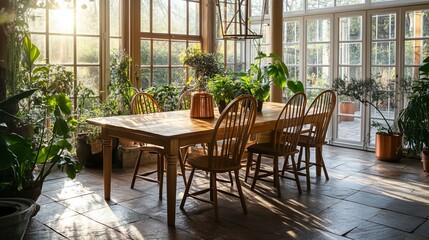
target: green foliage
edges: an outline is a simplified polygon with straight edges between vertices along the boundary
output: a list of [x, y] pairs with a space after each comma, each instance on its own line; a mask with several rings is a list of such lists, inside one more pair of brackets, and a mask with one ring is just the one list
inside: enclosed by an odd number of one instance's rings
[[220, 74], [224, 72], [223, 67], [219, 60], [217, 55], [203, 52], [200, 48], [188, 48], [185, 52], [181, 57], [182, 63], [187, 66], [191, 67], [194, 72], [195, 76], [194, 86], [197, 88], [206, 89], [207, 81], [216, 75], [216, 74]]
[[145, 92], [149, 93], [158, 103], [164, 111], [172, 111], [177, 110], [178, 102], [181, 92], [181, 91], [178, 87], [171, 85], [164, 85], [166, 86], [151, 87], [146, 89]]
[[[243, 80], [249, 93], [255, 96], [256, 99], [261, 100], [265, 100], [269, 98], [270, 84], [271, 81], [282, 89], [286, 87], [294, 93], [305, 91], [302, 82], [298, 81], [287, 80], [288, 76], [288, 69], [284, 62], [281, 61], [279, 56], [275, 54], [271, 53], [268, 55], [262, 52], [258, 52], [258, 56], [256, 56], [247, 73], [247, 77], [244, 77]], [[267, 66], [263, 66], [261, 62], [265, 59], [273, 59], [272, 63], [268, 64]]]
[[[45, 65], [36, 66], [35, 63], [41, 55], [38, 49], [28, 37], [24, 37], [21, 67], [21, 76], [26, 80], [20, 81], [20, 88], [25, 89], [30, 89], [0, 102], [1, 127], [0, 140], [2, 158], [0, 166], [1, 190], [20, 190], [42, 184], [45, 179], [51, 172], [54, 167], [66, 168], [67, 174], [70, 178], [74, 178], [78, 172], [82, 169], [82, 165], [73, 158], [70, 153], [72, 149], [71, 140], [71, 132], [75, 131], [78, 122], [72, 117], [72, 103], [67, 95], [72, 92], [73, 74], [61, 66]], [[22, 105], [17, 117], [4, 111], [4, 107], [24, 101]], [[19, 127], [29, 125], [32, 129], [36, 123], [36, 134], [22, 136], [18, 134]], [[25, 116], [20, 120], [19, 116]]]
[[412, 94], [410, 98], [411, 99], [407, 107], [400, 112], [398, 123], [401, 133], [403, 133], [405, 142], [413, 152], [417, 152], [426, 151], [426, 155], [429, 147], [429, 56], [423, 62], [424, 64], [419, 68], [420, 74], [420, 79], [415, 81], [412, 86]]
[[226, 75], [226, 76], [218, 74], [209, 80], [208, 85], [208, 90], [213, 96], [216, 103], [219, 104], [221, 100], [222, 102], [223, 100], [227, 104], [236, 97], [240, 95], [242, 91], [242, 84], [240, 80], [234, 75]]
[[130, 105], [133, 95], [134, 97], [135, 90], [133, 89], [129, 72], [132, 61], [131, 57], [124, 51], [120, 54], [115, 55], [112, 59], [110, 66], [110, 73], [109, 96], [108, 101], [111, 106], [114, 107], [115, 111], [112, 115], [125, 115], [130, 114]]
[[[71, 117], [72, 107], [70, 100], [65, 94], [57, 94], [51, 96], [48, 102], [48, 107], [51, 111], [53, 119], [53, 127], [46, 127], [41, 129], [40, 137], [33, 138], [21, 136], [15, 133], [7, 131], [1, 131], [0, 136], [0, 146], [2, 155], [2, 159], [0, 165], [0, 174], [2, 181], [0, 184], [0, 189], [5, 190], [20, 190], [42, 184], [46, 177], [51, 173], [52, 169], [56, 166], [66, 170], [67, 174], [71, 179], [75, 178], [76, 174], [81, 171], [82, 165], [68, 154], [72, 149], [70, 141], [70, 133], [75, 130], [77, 123], [75, 119]], [[13, 100], [8, 99], [4, 101], [16, 101], [28, 96], [35, 91], [31, 90], [14, 97]]]
[[334, 80], [333, 86], [333, 90], [337, 92], [337, 94], [349, 97], [357, 100], [362, 103], [366, 105], [371, 105], [382, 117], [387, 127], [387, 128], [380, 124], [375, 122], [374, 121], [371, 126], [378, 127], [378, 133], [394, 134], [392, 128], [387, 120], [379, 108], [377, 103], [389, 97], [392, 93], [384, 90], [381, 84], [375, 80], [371, 78], [363, 79], [343, 79], [339, 78]]

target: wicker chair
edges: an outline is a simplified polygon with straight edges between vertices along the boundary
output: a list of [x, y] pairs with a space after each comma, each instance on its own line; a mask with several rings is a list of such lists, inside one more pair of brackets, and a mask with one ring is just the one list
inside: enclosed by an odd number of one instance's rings
[[[274, 176], [272, 181], [277, 191], [278, 197], [281, 197], [278, 163], [279, 157], [284, 157], [283, 177], [295, 180], [299, 193], [302, 192], [298, 176], [297, 167], [294, 156], [298, 152], [297, 147], [298, 141], [303, 124], [306, 102], [306, 97], [304, 93], [297, 93], [288, 101], [279, 116], [276, 123], [275, 129], [272, 136], [272, 141], [268, 143], [258, 143], [247, 147], [248, 157], [245, 178], [246, 183], [249, 175], [250, 169], [254, 161], [253, 158], [253, 154], [258, 154], [251, 189], [254, 190], [256, 183], [258, 179], [271, 182], [271, 180], [265, 178], [269, 176]], [[261, 155], [272, 157], [273, 161], [273, 171], [265, 170], [261, 169]], [[294, 177], [289, 177], [284, 174], [285, 173], [287, 165]], [[289, 156], [291, 156], [291, 167], [287, 164]]]
[[[325, 138], [336, 103], [336, 96], [333, 90], [325, 90], [318, 95], [313, 101], [307, 111], [306, 116], [311, 118], [310, 122], [301, 133], [298, 144], [300, 146], [300, 150], [298, 160], [298, 171], [305, 170], [305, 174], [300, 172], [300, 175], [306, 175], [307, 191], [310, 191], [310, 175], [309, 168], [312, 166], [322, 167], [327, 181], [329, 178], [322, 154], [322, 146], [326, 143]], [[310, 148], [315, 148], [315, 162], [310, 162]], [[305, 166], [301, 168], [302, 159], [302, 155], [305, 150]], [[320, 176], [320, 167], [315, 175]]]
[[[134, 188], [136, 178], [159, 183], [159, 197], [162, 198], [163, 181], [164, 163], [164, 150], [162, 147], [154, 145], [150, 145], [143, 143], [139, 143], [139, 148], [140, 152], [138, 157], [136, 161], [134, 172], [131, 184], [131, 188]], [[131, 102], [131, 110], [132, 114], [145, 114], [158, 112], [162, 112], [162, 109], [153, 97], [147, 93], [139, 92], [133, 98]], [[138, 173], [140, 166], [141, 157], [143, 152], [148, 152], [151, 154], [157, 154], [157, 168], [158, 169], [141, 173]], [[153, 174], [157, 172], [157, 179], [148, 176]]]
[[[183, 210], [187, 197], [192, 197], [198, 200], [210, 203], [214, 205], [215, 216], [215, 220], [218, 221], [218, 206], [217, 193], [219, 192], [235, 197], [240, 198], [242, 207], [245, 214], [247, 214], [247, 209], [239, 178], [239, 171], [242, 167], [241, 162], [241, 158], [256, 117], [256, 101], [251, 95], [241, 95], [232, 101], [225, 109], [217, 121], [213, 133], [211, 140], [207, 147], [208, 151], [207, 155], [192, 157], [188, 157], [188, 162], [192, 168], [180, 207]], [[238, 193], [238, 195], [218, 189], [217, 188], [217, 181], [216, 174], [221, 173], [227, 173], [232, 171], [235, 173], [235, 177]], [[209, 188], [191, 193], [189, 192], [196, 169], [208, 172], [210, 176], [210, 184]], [[209, 192], [210, 192], [210, 201], [197, 196]]]

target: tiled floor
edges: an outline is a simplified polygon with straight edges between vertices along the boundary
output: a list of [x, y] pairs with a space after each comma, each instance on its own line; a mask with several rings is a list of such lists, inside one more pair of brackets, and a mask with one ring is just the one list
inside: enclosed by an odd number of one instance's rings
[[[184, 212], [178, 208], [184, 190], [182, 177], [178, 176], [176, 219], [176, 227], [167, 227], [165, 191], [162, 200], [158, 199], [158, 185], [153, 183], [138, 181], [134, 190], [130, 189], [131, 168], [113, 169], [112, 200], [106, 203], [103, 198], [103, 188], [102, 171], [98, 169], [86, 169], [73, 181], [62, 176], [66, 174], [55, 174], [43, 185], [43, 193], [38, 201], [42, 209], [30, 222], [24, 239], [348, 239], [429, 239], [429, 178], [422, 173], [420, 160], [414, 159], [404, 159], [398, 163], [390, 163], [375, 161], [374, 153], [329, 146], [324, 147], [324, 156], [331, 179], [327, 181], [322, 177], [316, 178], [312, 169], [311, 192], [305, 191], [305, 178], [300, 177], [304, 192], [299, 196], [294, 182], [286, 179], [281, 180], [282, 198], [277, 198], [269, 183], [258, 182], [256, 192], [250, 191], [249, 184], [243, 184], [249, 214], [244, 215], [239, 201], [220, 195], [219, 222], [215, 223], [211, 205], [188, 199]], [[199, 173], [198, 184], [203, 186], [205, 173]]]

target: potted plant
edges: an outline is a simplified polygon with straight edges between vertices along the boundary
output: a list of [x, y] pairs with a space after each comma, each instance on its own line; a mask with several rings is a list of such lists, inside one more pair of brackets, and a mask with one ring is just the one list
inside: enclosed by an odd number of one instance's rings
[[145, 92], [149, 93], [158, 103], [161, 107], [163, 111], [172, 111], [177, 110], [178, 101], [181, 93], [181, 91], [178, 87], [171, 85], [163, 85], [165, 86], [151, 87], [145, 89]]
[[413, 82], [412, 89], [412, 95], [410, 96], [410, 100], [406, 108], [401, 111], [399, 115], [398, 125], [401, 132], [404, 136], [405, 143], [413, 153], [420, 153], [422, 158], [423, 168], [424, 172], [429, 172], [429, 149], [428, 151], [429, 145], [429, 56], [423, 62], [424, 64], [419, 68], [420, 74], [420, 79]]
[[208, 88], [209, 92], [213, 95], [215, 101], [218, 107], [220, 114], [228, 104], [231, 101], [236, 97], [240, 95], [242, 90], [241, 87], [241, 80], [237, 79], [235, 75], [222, 75], [218, 74], [209, 80], [208, 84]]
[[370, 125], [377, 127], [375, 152], [377, 160], [388, 161], [400, 160], [402, 154], [402, 135], [399, 133], [394, 131], [382, 112], [379, 108], [378, 103], [388, 97], [389, 92], [383, 90], [381, 84], [372, 78], [362, 79], [343, 79], [339, 78], [334, 80], [333, 86], [333, 90], [335, 90], [339, 96], [346, 96], [356, 100], [366, 105], [372, 106], [380, 115], [384, 121], [385, 125], [375, 122]]
[[[287, 80], [288, 75], [288, 71], [287, 67], [284, 62], [282, 62], [279, 56], [272, 53], [268, 55], [262, 52], [258, 52], [258, 54], [255, 58], [253, 62], [247, 72], [247, 75], [242, 77], [244, 89], [250, 94], [251, 94], [257, 99], [258, 103], [258, 111], [261, 111], [263, 102], [269, 98], [270, 88], [270, 84], [272, 83], [276, 85], [282, 89], [286, 86], [294, 93], [303, 92], [304, 88], [302, 82], [298, 81]], [[269, 64], [264, 66], [262, 61], [266, 59], [270, 59], [273, 61]]]
[[191, 99], [190, 116], [193, 118], [210, 118], [214, 117], [213, 100], [213, 96], [209, 93], [205, 92], [207, 85], [207, 81], [211, 78], [215, 76], [216, 74], [220, 74], [224, 71], [222, 65], [218, 59], [217, 55], [210, 53], [206, 53], [202, 51], [198, 48], [188, 48], [182, 56], [182, 63], [187, 66], [191, 67], [194, 73], [194, 80], [190, 78], [191, 85], [193, 85], [197, 92], [192, 93]]

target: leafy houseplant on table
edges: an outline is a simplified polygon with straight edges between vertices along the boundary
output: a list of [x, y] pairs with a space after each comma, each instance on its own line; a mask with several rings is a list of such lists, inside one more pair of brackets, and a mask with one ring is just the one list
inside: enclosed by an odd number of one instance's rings
[[[288, 71], [287, 67], [284, 62], [281, 61], [279, 56], [272, 53], [268, 55], [262, 52], [258, 52], [258, 56], [255, 57], [254, 62], [250, 66], [247, 72], [247, 75], [242, 77], [243, 83], [243, 87], [245, 91], [252, 95], [257, 99], [258, 103], [258, 111], [261, 111], [262, 107], [262, 103], [269, 98], [270, 90], [270, 86], [271, 82], [276, 85], [282, 89], [286, 86], [294, 93], [301, 92], [305, 91], [302, 82], [298, 81], [287, 80], [288, 76]], [[271, 59], [273, 62], [263, 67], [262, 61], [266, 59]]]
[[182, 57], [182, 61], [184, 65], [191, 67], [194, 73], [195, 80], [190, 79], [191, 82], [193, 82], [194, 88], [198, 91], [192, 94], [191, 100], [190, 116], [194, 118], [210, 118], [214, 117], [213, 102], [213, 96], [205, 91], [207, 86], [207, 81], [211, 78], [218, 74], [222, 74], [224, 70], [218, 58], [215, 54], [206, 53], [197, 48], [188, 48]]
[[362, 79], [343, 79], [339, 78], [334, 80], [333, 89], [340, 95], [346, 96], [356, 100], [367, 106], [368, 105], [372, 106], [380, 115], [384, 121], [385, 125], [373, 122], [371, 125], [379, 128], [376, 134], [376, 145], [375, 150], [377, 160], [390, 161], [399, 160], [402, 155], [402, 136], [400, 133], [394, 132], [391, 126], [378, 106], [377, 103], [386, 99], [389, 95], [389, 93], [383, 90], [381, 84], [372, 78]]
[[209, 80], [208, 85], [208, 91], [212, 94], [217, 105], [220, 113], [221, 113], [228, 104], [231, 101], [242, 93], [242, 84], [239, 78], [237, 80], [237, 76], [232, 74], [230, 75], [222, 75], [218, 74]]
[[404, 135], [405, 144], [409, 146], [412, 152], [421, 154], [424, 172], [429, 172], [429, 120], [429, 56], [423, 62], [424, 64], [419, 68], [420, 74], [420, 80], [415, 80], [412, 86], [412, 94], [407, 107], [400, 112], [398, 123], [399, 128]]

